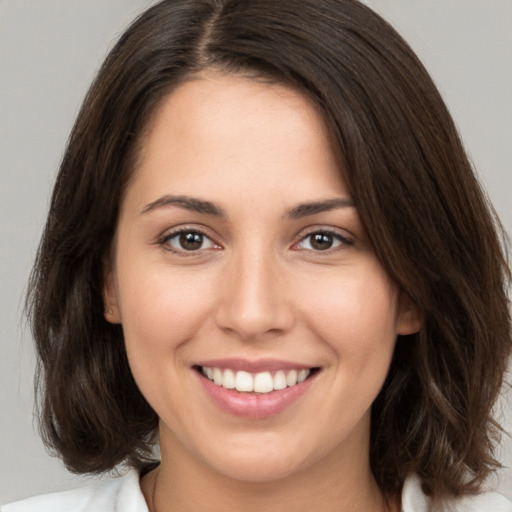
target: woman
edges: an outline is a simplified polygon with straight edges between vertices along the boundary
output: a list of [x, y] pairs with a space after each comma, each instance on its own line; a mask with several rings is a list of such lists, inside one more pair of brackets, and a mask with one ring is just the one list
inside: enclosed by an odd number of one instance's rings
[[[41, 365], [42, 422], [46, 440], [74, 472], [105, 472], [123, 464], [135, 468], [117, 481], [7, 506], [5, 510], [177, 510], [360, 510], [364, 511], [471, 510], [512, 510], [510, 503], [496, 494], [479, 494], [484, 480], [497, 465], [491, 451], [498, 429], [491, 416], [512, 346], [506, 287], [510, 276], [500, 245], [499, 229], [474, 176], [451, 119], [427, 72], [397, 33], [369, 9], [354, 0], [216, 0], [161, 1], [133, 23], [109, 55], [89, 93], [74, 128], [59, 173], [31, 285], [29, 307]], [[158, 439], [161, 463], [152, 454]]]

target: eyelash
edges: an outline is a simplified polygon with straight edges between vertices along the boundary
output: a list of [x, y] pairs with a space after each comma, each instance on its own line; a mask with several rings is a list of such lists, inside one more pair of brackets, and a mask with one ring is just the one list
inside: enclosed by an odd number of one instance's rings
[[[203, 230], [196, 228], [181, 228], [169, 233], [165, 234], [157, 243], [165, 248], [164, 249], [180, 256], [184, 257], [197, 255], [200, 251], [212, 249], [212, 248], [219, 249], [222, 247], [215, 243]], [[306, 234], [296, 243], [291, 248], [295, 248], [307, 240], [316, 235], [320, 235], [330, 237], [334, 241], [340, 242], [337, 246], [324, 249], [304, 248], [304, 250], [320, 254], [323, 253], [331, 253], [341, 249], [341, 247], [353, 245], [353, 241], [337, 232], [332, 230], [324, 229], [317, 229]], [[175, 238], [180, 237], [187, 234], [192, 235], [201, 235], [201, 244], [208, 240], [213, 247], [193, 249], [176, 248], [170, 245], [170, 241]], [[311, 247], [311, 240], [309, 243]]]
[[220, 248], [220, 246], [213, 241], [203, 230], [196, 228], [188, 228], [184, 227], [176, 230], [170, 233], [165, 234], [158, 242], [164, 249], [180, 256], [184, 256], [185, 257], [197, 255], [198, 252], [206, 249], [189, 250], [182, 248], [174, 248], [170, 243], [171, 240], [188, 234], [196, 235], [200, 235], [202, 239], [201, 241], [202, 245], [207, 239], [212, 244], [213, 248]]
[[[302, 237], [298, 243], [294, 244], [294, 248], [295, 247], [316, 235], [326, 236], [331, 238], [334, 244], [335, 241], [339, 242], [339, 245], [332, 247], [327, 248], [323, 250], [319, 249], [309, 248], [305, 250], [320, 254], [323, 253], [331, 253], [341, 249], [344, 246], [349, 246], [353, 245], [353, 241], [337, 232], [332, 230], [326, 229], [315, 229], [317, 230], [311, 231]], [[309, 244], [311, 247], [311, 240]]]

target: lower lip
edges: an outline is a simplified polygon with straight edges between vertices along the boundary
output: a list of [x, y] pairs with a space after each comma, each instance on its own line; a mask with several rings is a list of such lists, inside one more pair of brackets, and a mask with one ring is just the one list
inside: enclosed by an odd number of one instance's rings
[[276, 415], [284, 411], [298, 401], [308, 390], [313, 382], [316, 378], [316, 374], [311, 376], [302, 382], [293, 386], [263, 394], [242, 392], [231, 389], [227, 389], [216, 385], [211, 381], [200, 373], [196, 372], [201, 384], [217, 406], [224, 411], [232, 415], [254, 419], [261, 419]]

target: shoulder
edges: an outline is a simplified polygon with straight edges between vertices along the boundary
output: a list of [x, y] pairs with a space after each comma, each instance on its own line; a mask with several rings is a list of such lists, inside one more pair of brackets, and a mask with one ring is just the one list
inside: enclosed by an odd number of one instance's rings
[[[501, 512], [512, 512], [512, 502], [500, 494], [496, 493], [484, 493], [474, 496], [469, 496], [452, 499], [446, 509], [450, 512], [480, 512], [484, 511]], [[402, 496], [402, 512], [430, 512], [429, 501], [421, 489], [420, 479], [414, 475], [406, 479], [403, 489]]]
[[2, 507], [0, 512], [115, 512], [119, 511], [128, 512], [148, 512], [146, 504], [139, 485], [139, 476], [137, 471], [133, 470], [122, 477], [105, 480], [81, 488], [38, 496], [9, 504]]

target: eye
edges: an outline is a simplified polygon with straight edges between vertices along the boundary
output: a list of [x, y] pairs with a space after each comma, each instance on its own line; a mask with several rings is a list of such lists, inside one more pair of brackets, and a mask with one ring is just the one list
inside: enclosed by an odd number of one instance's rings
[[180, 230], [165, 236], [160, 243], [173, 252], [191, 252], [216, 248], [220, 247], [212, 241], [207, 235], [197, 230], [188, 230]]
[[338, 248], [339, 246], [346, 245], [351, 245], [352, 242], [338, 233], [330, 231], [318, 231], [316, 232], [310, 233], [301, 239], [301, 240], [297, 245], [298, 248], [312, 251], [326, 251]]

